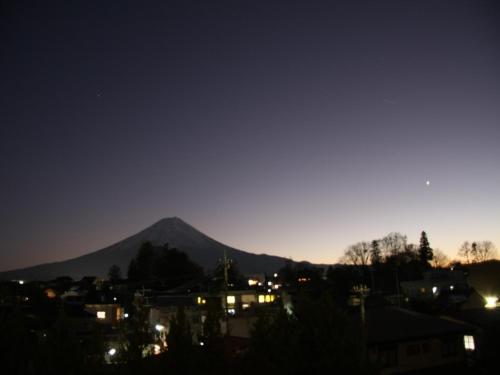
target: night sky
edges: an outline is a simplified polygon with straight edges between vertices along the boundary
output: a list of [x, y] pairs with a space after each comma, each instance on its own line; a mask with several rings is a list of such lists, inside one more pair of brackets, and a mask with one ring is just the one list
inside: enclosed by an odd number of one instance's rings
[[2, 1], [0, 25], [1, 60], [0, 79], [0, 270], [69, 258], [102, 248], [138, 231], [164, 217], [178, 216], [220, 242], [248, 251], [261, 252], [317, 262], [335, 263], [346, 247], [356, 241], [377, 239], [394, 230], [407, 234], [410, 241], [417, 242], [421, 230], [427, 230], [431, 244], [453, 257], [464, 240], [491, 240], [500, 248], [500, 10], [497, 1], [267, 1], [30, 1]]

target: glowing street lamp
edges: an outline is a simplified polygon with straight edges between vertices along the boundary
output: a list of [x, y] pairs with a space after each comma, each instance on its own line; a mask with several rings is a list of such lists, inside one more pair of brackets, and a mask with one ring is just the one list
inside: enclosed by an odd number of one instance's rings
[[492, 309], [497, 307], [498, 297], [494, 296], [488, 296], [484, 298], [486, 302], [485, 308]]

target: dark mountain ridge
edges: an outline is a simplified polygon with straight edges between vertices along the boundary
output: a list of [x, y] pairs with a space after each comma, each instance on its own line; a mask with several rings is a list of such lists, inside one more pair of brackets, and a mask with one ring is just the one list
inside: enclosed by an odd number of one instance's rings
[[114, 264], [119, 265], [125, 277], [130, 260], [136, 255], [141, 244], [146, 241], [150, 241], [154, 246], [160, 246], [168, 243], [170, 247], [174, 247], [188, 254], [191, 259], [206, 270], [213, 269], [223, 256], [225, 250], [228, 257], [237, 262], [240, 271], [245, 274], [270, 273], [275, 272], [289, 260], [282, 257], [260, 254], [255, 254], [232, 248], [209, 237], [177, 217], [161, 219], [151, 226], [121, 241], [100, 250], [78, 257], [59, 262], [48, 263], [26, 268], [2, 272], [0, 274], [0, 279], [49, 280], [60, 276], [70, 276], [76, 279], [89, 275], [102, 277], [106, 276], [110, 266]]

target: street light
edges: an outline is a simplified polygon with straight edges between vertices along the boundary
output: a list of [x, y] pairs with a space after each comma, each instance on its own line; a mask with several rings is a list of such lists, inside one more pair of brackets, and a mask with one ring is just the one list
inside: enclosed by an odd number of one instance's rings
[[353, 292], [359, 295], [360, 301], [361, 328], [362, 340], [362, 344], [363, 356], [366, 360], [366, 325], [365, 302], [365, 297], [369, 294], [370, 290], [365, 284], [361, 284], [353, 287]]

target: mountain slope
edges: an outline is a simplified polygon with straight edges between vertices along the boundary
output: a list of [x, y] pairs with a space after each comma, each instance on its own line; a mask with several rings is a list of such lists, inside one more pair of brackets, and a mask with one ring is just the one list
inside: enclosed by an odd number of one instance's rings
[[226, 250], [228, 257], [236, 261], [241, 272], [246, 274], [259, 273], [273, 273], [286, 263], [286, 258], [262, 254], [258, 255], [231, 248], [205, 235], [180, 219], [175, 217], [163, 219], [134, 235], [103, 249], [75, 258], [60, 262], [43, 264], [32, 267], [4, 272], [0, 273], [0, 279], [48, 280], [60, 276], [70, 276], [76, 279], [90, 275], [103, 277], [107, 274], [109, 267], [113, 264], [120, 266], [122, 273], [126, 275], [128, 264], [143, 242], [149, 241], [156, 245], [162, 245], [166, 243], [187, 253], [191, 259], [206, 269], [212, 269], [221, 258]]

